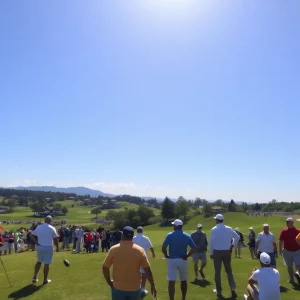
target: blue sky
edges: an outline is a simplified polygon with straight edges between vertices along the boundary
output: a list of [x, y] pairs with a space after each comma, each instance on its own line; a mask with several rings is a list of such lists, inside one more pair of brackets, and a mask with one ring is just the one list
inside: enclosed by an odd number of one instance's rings
[[0, 93], [1, 109], [0, 186], [35, 185], [75, 186], [82, 185], [112, 193], [126, 193], [144, 196], [199, 197], [209, 199], [231, 199], [262, 202], [272, 200], [299, 201], [300, 153], [299, 89], [300, 77], [299, 1], [186, 1], [182, 0], [138, 1], [2, 1], [0, 5]]

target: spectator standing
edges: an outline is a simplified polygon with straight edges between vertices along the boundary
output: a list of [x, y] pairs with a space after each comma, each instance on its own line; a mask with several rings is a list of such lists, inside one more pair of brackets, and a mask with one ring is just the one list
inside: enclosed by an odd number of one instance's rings
[[210, 257], [214, 262], [216, 289], [214, 292], [216, 293], [217, 297], [222, 298], [221, 272], [222, 263], [224, 265], [225, 271], [227, 275], [228, 281], [231, 291], [233, 299], [237, 297], [235, 290], [236, 289], [236, 285], [232, 271], [231, 262], [231, 256], [233, 247], [235, 247], [239, 241], [240, 237], [232, 228], [224, 224], [224, 216], [218, 213], [215, 217], [216, 222], [216, 226], [211, 229], [210, 242]]
[[[155, 258], [155, 254], [153, 246], [149, 238], [143, 235], [143, 227], [139, 226], [137, 229], [137, 234], [133, 239], [133, 243], [143, 248], [146, 254], [146, 255], [148, 259], [148, 250], [150, 250], [152, 254], [152, 258], [154, 259]], [[147, 279], [145, 271], [144, 271], [142, 267], [140, 270], [141, 274], [141, 279], [142, 277], [141, 284], [141, 296], [143, 297], [147, 295], [148, 293], [149, 292], [145, 289], [146, 283], [146, 279]]]
[[4, 240], [0, 231], [0, 257], [2, 254], [4, 244]]
[[[207, 259], [206, 255], [208, 244], [207, 238], [205, 233], [202, 230], [202, 224], [198, 224], [197, 226], [197, 230], [191, 234], [191, 237], [194, 242], [196, 246], [196, 252], [192, 255], [193, 263], [194, 261], [195, 280], [198, 280], [198, 270], [203, 280], [205, 277], [203, 270], [205, 267], [207, 263]], [[201, 265], [199, 270], [198, 263], [199, 259], [201, 261]]]
[[[279, 249], [280, 255], [282, 255], [287, 266], [288, 272], [290, 278], [289, 282], [294, 284], [294, 275], [300, 285], [300, 247], [296, 240], [297, 236], [300, 234], [300, 230], [294, 227], [294, 222], [293, 218], [286, 218], [286, 223], [287, 227], [282, 230], [279, 239]], [[294, 274], [293, 264], [295, 266], [296, 270]]]
[[265, 252], [266, 253], [271, 257], [271, 267], [276, 268], [277, 247], [275, 240], [274, 234], [269, 231], [269, 225], [264, 223], [263, 227], [263, 231], [258, 234], [256, 244], [255, 252], [259, 258], [261, 253]]
[[112, 246], [113, 246], [121, 242], [122, 232], [123, 231], [117, 230], [117, 232], [116, 230], [112, 236]]
[[[142, 248], [132, 242], [134, 234], [133, 228], [126, 226], [123, 230], [121, 243], [118, 244], [112, 247], [106, 257], [103, 263], [103, 274], [107, 284], [111, 287], [112, 293], [112, 300], [138, 300], [141, 298], [140, 279], [140, 268], [143, 268], [146, 273], [151, 286], [151, 294], [156, 298], [156, 290], [150, 265], [145, 252]], [[113, 265], [113, 280], [111, 280], [109, 268]]]
[[237, 258], [241, 258], [241, 251], [242, 245], [244, 241], [244, 238], [242, 233], [241, 233], [239, 228], [237, 227], [236, 226], [235, 231], [239, 236], [240, 238], [237, 244], [234, 248], [235, 252], [235, 257]]
[[80, 226], [76, 228], [75, 232], [76, 246], [75, 253], [80, 253], [81, 249], [81, 245], [83, 238], [83, 234], [84, 234], [83, 230], [81, 226]]
[[[186, 300], [187, 289], [188, 267], [187, 258], [191, 256], [196, 250], [196, 246], [189, 234], [183, 232], [183, 222], [177, 218], [172, 224], [174, 229], [174, 231], [168, 234], [165, 239], [162, 246], [162, 251], [164, 255], [167, 259], [168, 271], [168, 285], [169, 299], [174, 300], [175, 294], [175, 285], [177, 277], [177, 272], [179, 272], [179, 278], [181, 282], [181, 286], [182, 300]], [[188, 246], [190, 249], [188, 253], [187, 252]]]
[[48, 215], [45, 219], [45, 223], [40, 225], [32, 232], [30, 237], [34, 243], [38, 245], [37, 250], [37, 262], [35, 266], [34, 276], [33, 277], [32, 282], [35, 283], [38, 281], [37, 275], [41, 267], [41, 264], [44, 263], [44, 276], [43, 285], [52, 282], [48, 277], [49, 270], [49, 266], [52, 262], [53, 254], [53, 241], [56, 247], [56, 251], [59, 252], [58, 236], [55, 228], [51, 225], [52, 217]]
[[249, 249], [251, 256], [252, 259], [255, 259], [255, 245], [256, 235], [252, 226], [251, 228], [250, 226], [249, 231], [248, 238], [249, 242], [248, 243]]
[[11, 232], [7, 231], [5, 231], [2, 237], [4, 241], [3, 249], [4, 251], [4, 255], [6, 255], [8, 250], [9, 255], [10, 253], [11, 255], [11, 252], [14, 247], [14, 238]]
[[69, 246], [71, 234], [71, 232], [70, 228], [66, 226], [67, 227], [63, 228], [63, 240], [62, 249], [63, 251], [66, 247], [67, 250], [69, 250]]
[[[248, 281], [248, 285], [247, 289], [248, 291], [248, 296], [244, 295], [245, 300], [281, 300], [280, 293], [280, 276], [279, 271], [271, 267], [271, 257], [267, 253], [263, 252], [260, 256], [261, 268], [257, 270], [255, 268], [252, 273]], [[258, 288], [256, 285], [254, 284], [258, 284]]]
[[101, 245], [102, 251], [103, 253], [105, 249], [107, 253], [108, 251], [108, 243], [106, 237], [107, 233], [106, 230], [103, 230], [101, 233]]
[[92, 251], [93, 235], [91, 231], [89, 229], [88, 231], [85, 235], [85, 245], [86, 251], [87, 253], [91, 253]]

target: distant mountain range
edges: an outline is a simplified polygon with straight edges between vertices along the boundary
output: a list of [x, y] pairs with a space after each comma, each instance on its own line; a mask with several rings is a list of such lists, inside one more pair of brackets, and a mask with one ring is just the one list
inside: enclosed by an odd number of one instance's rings
[[52, 186], [29, 186], [27, 187], [20, 186], [16, 187], [12, 187], [12, 189], [25, 190], [53, 192], [71, 193], [75, 193], [80, 196], [89, 195], [92, 197], [96, 197], [100, 196], [107, 197], [114, 197], [115, 195], [105, 193], [101, 191], [87, 188], [85, 187], [72, 187], [64, 188]]
[[[101, 191], [88, 188], [84, 187], [70, 187], [66, 188], [51, 186], [29, 186], [27, 187], [20, 186], [16, 187], [12, 187], [11, 189], [25, 190], [40, 191], [58, 192], [67, 193], [74, 193], [80, 196], [89, 195], [92, 197], [96, 197], [100, 196], [107, 197], [114, 197], [118, 195], [116, 195], [105, 193]], [[156, 198], [158, 202], [163, 202], [164, 198], [151, 197], [147, 196], [148, 197], [140, 197], [146, 200], [148, 200]], [[236, 204], [241, 205], [243, 201], [235, 201]], [[230, 202], [230, 200], [221, 200], [226, 203]], [[173, 201], [177, 201], [177, 199], [175, 198], [169, 198]], [[206, 200], [211, 203], [216, 201], [214, 200]], [[246, 203], [250, 204], [254, 203], [248, 202]]]

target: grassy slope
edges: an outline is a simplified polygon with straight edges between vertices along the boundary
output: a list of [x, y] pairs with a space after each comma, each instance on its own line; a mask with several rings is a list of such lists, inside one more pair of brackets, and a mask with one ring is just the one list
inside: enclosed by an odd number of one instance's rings
[[[104, 258], [103, 253], [86, 255], [87, 254], [73, 255], [67, 252], [62, 253], [71, 263], [71, 267], [67, 270], [62, 263], [62, 254], [60, 253], [55, 253], [54, 262], [50, 273], [53, 280], [51, 284], [33, 292], [31, 287], [24, 289], [30, 282], [32, 274], [32, 269], [36, 260], [35, 253], [27, 253], [2, 257], [10, 276], [14, 284], [14, 288], [9, 288], [4, 274], [0, 265], [0, 299], [21, 299], [20, 295], [32, 293], [26, 299], [32, 300], [42, 299], [49, 300], [55, 299], [59, 300], [66, 299], [70, 297], [75, 300], [87, 299], [91, 300], [101, 299], [106, 300], [110, 299], [109, 294], [109, 290], [104, 282], [101, 272], [101, 264]], [[166, 261], [162, 259], [160, 250], [162, 242], [166, 234], [172, 228], [161, 228], [155, 224], [146, 228], [145, 234], [151, 238], [157, 253], [158, 259], [151, 261], [160, 300], [167, 300]], [[249, 226], [254, 226], [257, 233], [260, 229], [262, 224], [268, 222], [271, 227], [271, 231], [277, 236], [284, 223], [284, 217], [272, 217], [268, 218], [260, 217], [248, 217], [243, 214], [228, 214], [225, 215], [227, 224], [234, 227], [238, 226], [244, 234]], [[192, 283], [194, 278], [192, 266], [192, 262], [189, 260], [189, 285], [188, 300], [205, 299], [215, 299], [212, 290], [214, 286], [212, 261], [209, 261], [206, 271], [207, 279], [210, 283], [204, 287]], [[258, 261], [253, 261], [249, 259], [249, 254], [247, 249], [243, 249], [243, 259], [233, 259], [233, 269], [238, 286], [237, 291], [240, 299], [243, 292], [245, 291], [246, 283], [250, 271], [255, 267], [259, 266]], [[287, 273], [283, 266], [281, 259], [278, 259], [278, 268], [281, 273], [281, 283], [287, 290], [282, 295], [282, 299], [287, 300], [295, 300], [300, 298], [300, 291], [294, 291], [292, 287], [286, 283], [287, 279]], [[210, 229], [214, 224], [214, 220], [211, 218], [203, 220], [201, 217], [195, 217], [185, 225], [185, 231], [191, 233], [197, 223], [201, 222], [208, 234]], [[226, 278], [223, 273], [223, 280], [224, 296], [229, 295], [229, 291]], [[177, 299], [180, 299], [179, 294], [179, 285], [177, 284]], [[12, 292], [21, 291], [13, 295]], [[145, 299], [152, 299], [148, 297]]]

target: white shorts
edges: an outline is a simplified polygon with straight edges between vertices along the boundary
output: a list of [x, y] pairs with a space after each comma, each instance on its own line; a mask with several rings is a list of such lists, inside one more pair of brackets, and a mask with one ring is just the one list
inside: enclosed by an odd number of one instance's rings
[[171, 281], [176, 281], [177, 276], [177, 272], [179, 272], [179, 277], [180, 281], [186, 281], [188, 277], [188, 264], [187, 260], [185, 260], [178, 258], [180, 259], [169, 259], [167, 260], [168, 268], [168, 280]]

